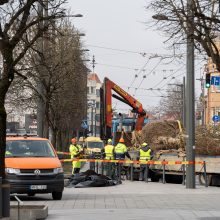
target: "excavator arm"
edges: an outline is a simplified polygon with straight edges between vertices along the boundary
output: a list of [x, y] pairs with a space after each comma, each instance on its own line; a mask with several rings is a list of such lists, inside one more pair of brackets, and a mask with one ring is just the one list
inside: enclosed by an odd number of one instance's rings
[[[104, 81], [103, 86], [102, 86], [100, 95], [101, 97], [101, 138], [105, 139], [111, 137], [112, 119], [112, 97], [113, 97], [123, 102], [131, 107], [132, 107], [132, 112], [137, 113], [138, 117], [136, 121], [135, 128], [137, 131], [141, 130], [143, 125], [146, 114], [141, 103], [129, 94], [116, 84], [107, 78], [105, 78]], [[112, 94], [112, 91], [116, 92], [119, 95]]]

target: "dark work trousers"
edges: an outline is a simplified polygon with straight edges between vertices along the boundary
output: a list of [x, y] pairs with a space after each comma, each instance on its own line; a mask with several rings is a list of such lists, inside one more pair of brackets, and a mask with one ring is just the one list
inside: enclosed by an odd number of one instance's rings
[[148, 164], [140, 164], [140, 170], [139, 179], [140, 181], [144, 181], [146, 177], [145, 176], [146, 171]]
[[74, 168], [74, 174], [79, 173], [80, 172], [80, 168]]
[[107, 176], [111, 178], [113, 178], [114, 174], [114, 163], [105, 163], [104, 166], [105, 171], [106, 175]]

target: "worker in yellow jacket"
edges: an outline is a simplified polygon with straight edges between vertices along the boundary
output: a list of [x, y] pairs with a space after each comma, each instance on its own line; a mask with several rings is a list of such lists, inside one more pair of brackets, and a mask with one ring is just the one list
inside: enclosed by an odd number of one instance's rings
[[[125, 142], [123, 138], [120, 138], [119, 141], [119, 143], [115, 146], [114, 151], [114, 156], [116, 160], [125, 160], [125, 157], [128, 157], [131, 161], [131, 157], [127, 150], [127, 148], [125, 144]], [[119, 182], [121, 181], [122, 165], [123, 164], [119, 163], [117, 165], [117, 176], [119, 180]]]
[[[70, 156], [71, 154], [71, 159], [76, 158], [78, 157], [76, 156], [80, 156], [79, 155], [81, 151], [81, 150], [77, 144], [77, 142], [76, 138], [72, 138], [71, 140], [71, 144], [69, 148]], [[79, 161], [72, 161], [72, 175], [77, 174], [75, 173], [79, 173], [81, 166], [81, 162]]]
[[108, 139], [107, 143], [108, 141], [108, 144], [104, 147], [104, 151], [105, 159], [108, 160], [113, 160], [114, 158], [114, 146], [112, 144], [112, 139]]
[[[138, 157], [140, 162], [145, 162], [151, 159], [151, 150], [149, 146], [145, 141], [143, 144], [142, 142], [141, 148], [140, 148]], [[148, 165], [146, 164], [140, 164], [140, 172], [139, 179], [140, 181], [144, 181], [145, 178], [144, 175]]]
[[[112, 144], [112, 139], [108, 139], [107, 144], [104, 148], [104, 159], [109, 160], [113, 160], [114, 158], [114, 146]], [[105, 164], [106, 175], [110, 177], [111, 179], [113, 176], [113, 172], [114, 164], [109, 162]]]

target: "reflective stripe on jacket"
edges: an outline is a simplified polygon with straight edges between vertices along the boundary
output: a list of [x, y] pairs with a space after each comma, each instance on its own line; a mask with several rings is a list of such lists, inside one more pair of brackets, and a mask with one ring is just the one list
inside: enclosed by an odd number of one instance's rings
[[151, 149], [147, 150], [149, 151], [143, 151], [141, 148], [140, 151], [140, 161], [146, 161], [151, 159]]
[[113, 150], [114, 152], [114, 146], [112, 145], [106, 145], [104, 149], [105, 155], [105, 159], [110, 160], [108, 159], [113, 159], [114, 157]]

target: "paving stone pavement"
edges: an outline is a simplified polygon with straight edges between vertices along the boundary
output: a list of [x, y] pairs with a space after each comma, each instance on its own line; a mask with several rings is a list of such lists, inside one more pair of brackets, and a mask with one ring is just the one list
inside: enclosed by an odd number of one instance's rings
[[[211, 220], [220, 219], [220, 210], [219, 206], [220, 202], [220, 187], [212, 187], [196, 186], [196, 189], [186, 189], [185, 186], [176, 184], [149, 183], [134, 181], [124, 181], [121, 185], [109, 187], [89, 188], [65, 188], [62, 201], [53, 201], [50, 195], [36, 195], [35, 197], [19, 196], [19, 197], [26, 205], [30, 204], [47, 205], [49, 209], [49, 213], [48, 220], [59, 220], [63, 219], [67, 220], [75, 218], [79, 220], [90, 219], [103, 220], [117, 219], [139, 219], [170, 219], [177, 220], [192, 219]], [[16, 204], [16, 201], [11, 201], [11, 204]]]

